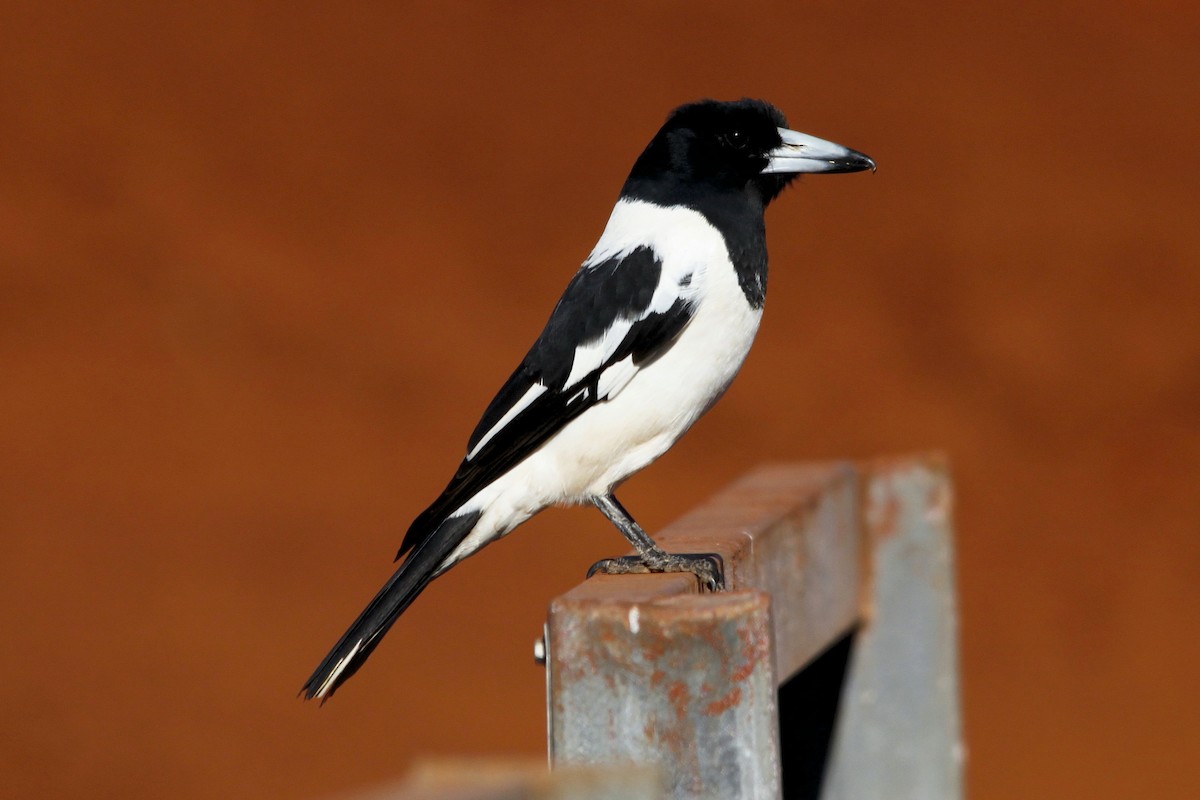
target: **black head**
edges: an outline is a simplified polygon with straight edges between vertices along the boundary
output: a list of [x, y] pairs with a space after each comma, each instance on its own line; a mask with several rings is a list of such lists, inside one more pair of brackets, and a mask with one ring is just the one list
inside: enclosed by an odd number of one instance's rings
[[834, 144], [788, 130], [786, 119], [778, 109], [763, 100], [745, 99], [734, 101], [701, 100], [675, 109], [635, 163], [625, 190], [638, 194], [663, 196], [701, 192], [746, 193], [766, 205], [801, 172], [840, 172], [874, 168], [874, 163], [862, 154]]
[[[634, 165], [630, 180], [662, 180], [687, 184], [706, 184], [722, 190], [742, 191], [759, 177], [769, 161], [769, 153], [783, 144], [777, 129], [786, 127], [786, 119], [778, 109], [763, 100], [745, 99], [731, 102], [705, 100], [681, 106], [674, 110]], [[793, 176], [788, 175], [781, 180], [773, 176], [764, 176], [770, 184], [778, 183], [764, 200], [774, 197]]]

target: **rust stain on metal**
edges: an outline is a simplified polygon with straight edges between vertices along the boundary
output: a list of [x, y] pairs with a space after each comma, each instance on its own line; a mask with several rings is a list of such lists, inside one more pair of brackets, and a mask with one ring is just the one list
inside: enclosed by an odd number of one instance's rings
[[900, 501], [895, 495], [888, 495], [873, 504], [873, 512], [872, 517], [869, 521], [872, 534], [879, 539], [887, 539], [895, 535], [900, 530]]
[[661, 636], [648, 637], [645, 639], [642, 652], [646, 660], [652, 662], [657, 662], [665, 656], [667, 648], [667, 644]]
[[690, 698], [690, 693], [686, 684], [682, 681], [675, 681], [668, 688], [667, 695], [674, 708], [677, 719], [681, 721], [687, 717], [688, 705]]
[[927, 521], [937, 524], [947, 524], [953, 513], [953, 491], [951, 481], [947, 478], [935, 483], [930, 489], [927, 500], [925, 517]]
[[688, 736], [685, 726], [678, 724], [658, 724], [656, 719], [655, 728], [656, 733], [653, 741], [657, 741], [662, 748], [669, 753], [672, 760], [679, 764], [684, 758], [688, 749]]
[[736, 632], [742, 645], [741, 654], [744, 661], [742, 665], [731, 672], [730, 677], [731, 681], [738, 683], [745, 681], [753, 674], [754, 670], [770, 656], [769, 642], [765, 632], [757, 632], [742, 628]]
[[758, 661], [749, 661], [736, 669], [730, 675], [730, 679], [737, 684], [743, 682], [751, 676], [758, 665]]
[[[859, 471], [868, 479], [882, 476], [907, 473], [915, 469], [925, 470], [943, 477], [930, 490], [927, 505], [927, 513], [933, 515], [933, 519], [949, 519], [952, 503], [951, 483], [948, 477], [949, 467], [947, 457], [943, 453], [932, 452], [912, 455], [880, 457], [862, 464]], [[899, 514], [902, 507], [902, 499], [895, 495], [895, 486], [880, 480], [868, 480], [878, 494], [865, 503], [868, 514], [867, 523], [872, 535], [879, 539], [889, 538], [897, 532], [900, 524]]]
[[709, 703], [704, 707], [703, 714], [710, 716], [715, 716], [723, 713], [739, 703], [741, 699], [742, 693], [740, 687], [735, 687], [719, 699]]
[[738, 635], [743, 647], [742, 653], [747, 660], [758, 661], [766, 658], [769, 654], [769, 648], [765, 637], [761, 635], [760, 631], [743, 628], [738, 630]]

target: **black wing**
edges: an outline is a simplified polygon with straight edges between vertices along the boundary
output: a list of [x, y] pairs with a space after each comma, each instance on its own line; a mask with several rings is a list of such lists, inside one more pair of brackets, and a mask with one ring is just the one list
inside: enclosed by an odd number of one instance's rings
[[[401, 545], [398, 558], [433, 532], [442, 521], [483, 488], [512, 468], [589, 407], [614, 396], [638, 370], [668, 350], [694, 314], [690, 272], [672, 280], [672, 286], [662, 285], [663, 265], [650, 247], [639, 247], [628, 253], [582, 268], [572, 279], [532, 348], [487, 408], [468, 443], [468, 454], [440, 497], [412, 523]], [[629, 358], [630, 362], [615, 379], [601, 382], [606, 370]]]

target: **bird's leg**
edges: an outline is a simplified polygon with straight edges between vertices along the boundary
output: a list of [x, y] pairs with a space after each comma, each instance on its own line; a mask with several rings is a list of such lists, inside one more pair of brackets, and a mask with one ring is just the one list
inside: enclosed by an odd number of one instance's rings
[[725, 589], [723, 561], [719, 554], [671, 554], [662, 550], [632, 518], [611, 493], [592, 498], [593, 505], [600, 509], [635, 548], [640, 555], [603, 560], [593, 565], [588, 572], [588, 578], [597, 572], [609, 574], [621, 574], [655, 572], [691, 572], [697, 576], [703, 590], [716, 591]]

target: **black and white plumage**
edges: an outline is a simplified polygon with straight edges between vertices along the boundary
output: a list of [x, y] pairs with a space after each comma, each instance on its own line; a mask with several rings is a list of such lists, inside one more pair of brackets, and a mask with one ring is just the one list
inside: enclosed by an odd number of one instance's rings
[[742, 364], [757, 331], [765, 295], [767, 270], [763, 209], [801, 172], [849, 172], [875, 168], [862, 153], [787, 129], [783, 114], [763, 101], [743, 100], [734, 102], [703, 101], [676, 108], [636, 162], [599, 241], [567, 287], [538, 339], [486, 410], [468, 442], [466, 457], [440, 497], [412, 523], [400, 547], [401, 567], [316, 669], [301, 692], [307, 697], [327, 698], [360, 666], [392, 624], [434, 577], [549, 506], [594, 503], [612, 520], [654, 570], [692, 569], [713, 584], [712, 576], [685, 558], [662, 553], [615, 500], [613, 489], [663, 454], [724, 392]]

